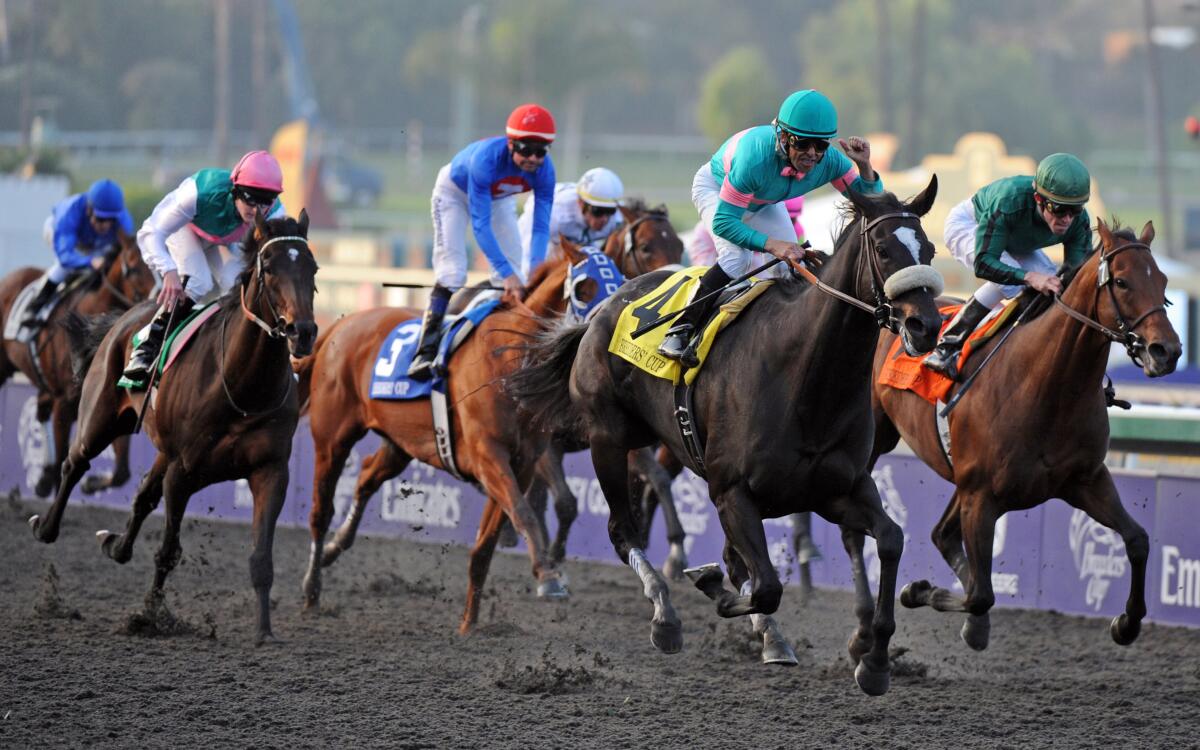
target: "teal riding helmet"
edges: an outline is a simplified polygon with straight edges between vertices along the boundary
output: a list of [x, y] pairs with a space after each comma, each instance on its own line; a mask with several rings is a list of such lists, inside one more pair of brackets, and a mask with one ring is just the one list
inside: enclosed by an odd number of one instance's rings
[[823, 94], [815, 90], [802, 90], [793, 93], [786, 98], [779, 109], [776, 124], [780, 129], [799, 136], [824, 139], [834, 138], [837, 134], [837, 111], [831, 101]]
[[1090, 195], [1090, 175], [1083, 162], [1073, 155], [1065, 153], [1055, 153], [1044, 158], [1038, 165], [1034, 182], [1036, 191], [1046, 199], [1058, 204], [1071, 205], [1082, 205], [1088, 202]]

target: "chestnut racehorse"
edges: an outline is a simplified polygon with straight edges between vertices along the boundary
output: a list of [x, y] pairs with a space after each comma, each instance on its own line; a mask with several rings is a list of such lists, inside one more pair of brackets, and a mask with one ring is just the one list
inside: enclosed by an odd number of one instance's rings
[[[87, 316], [128, 309], [145, 298], [155, 286], [153, 275], [143, 261], [134, 239], [118, 229], [118, 244], [106, 256], [104, 265], [97, 271], [87, 270], [85, 279], [68, 289], [32, 342], [28, 343], [6, 340], [0, 348], [0, 385], [18, 371], [22, 372], [37, 389], [38, 422], [51, 422], [53, 454], [49, 456], [35, 487], [38, 497], [47, 497], [57, 485], [69, 442], [71, 427], [77, 418], [79, 394], [71, 362], [72, 349], [61, 323], [70, 311]], [[15, 270], [0, 280], [0, 330], [5, 326], [17, 296], [32, 281], [41, 275], [41, 270], [27, 267]], [[130, 477], [128, 437], [114, 442], [115, 464], [112, 476], [89, 476], [82, 487], [88, 493], [123, 485]]]
[[[965, 596], [935, 586], [924, 580], [907, 584], [901, 594], [902, 605], [968, 613], [960, 635], [973, 650], [987, 648], [990, 626], [988, 612], [995, 602], [992, 584], [993, 533], [996, 522], [1005, 513], [1033, 508], [1057, 496], [1121, 535], [1133, 571], [1125, 612], [1111, 621], [1110, 634], [1119, 645], [1134, 642], [1146, 611], [1144, 586], [1149, 545], [1148, 535], [1123, 507], [1105, 462], [1110, 428], [1102, 383], [1112, 341], [1123, 344], [1149, 377], [1171, 374], [1181, 353], [1181, 343], [1164, 311], [1166, 280], [1150, 252], [1154, 229], [1148, 222], [1138, 238], [1128, 229], [1111, 230], [1100, 220], [1098, 249], [1078, 267], [1054, 307], [1017, 328], [963, 397], [949, 419], [952, 467], [940, 448], [934, 405], [912, 392], [877, 384], [872, 385], [876, 428], [873, 460], [894, 448], [900, 436], [924, 462], [956, 488], [931, 538], [962, 584]], [[881, 336], [875, 356], [875, 381], [895, 337]], [[861, 598], [867, 584], [860, 553], [854, 557], [855, 584]], [[998, 337], [968, 361], [963, 377], [971, 377]], [[862, 535], [842, 532], [861, 553]]]

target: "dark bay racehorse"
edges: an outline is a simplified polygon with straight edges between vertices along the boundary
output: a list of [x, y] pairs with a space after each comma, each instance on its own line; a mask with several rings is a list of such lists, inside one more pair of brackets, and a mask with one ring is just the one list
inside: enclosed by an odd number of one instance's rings
[[[299, 364], [302, 397], [306, 400], [315, 447], [313, 503], [310, 519], [312, 548], [304, 584], [305, 608], [317, 608], [321, 589], [321, 570], [352, 545], [368, 501], [385, 481], [399, 474], [415, 458], [442, 470], [446, 468], [439, 455], [430, 399], [380, 400], [370, 398], [369, 384], [380, 346], [398, 324], [421, 315], [420, 309], [379, 308], [344, 316], [318, 340], [314, 354]], [[519, 349], [538, 328], [541, 315], [560, 314], [566, 308], [563, 289], [572, 265], [584, 259], [567, 247], [566, 258], [545, 263], [533, 272], [524, 304], [501, 308], [489, 315], [450, 358], [447, 399], [453, 431], [454, 461], [460, 474], [479, 485], [487, 498], [469, 563], [467, 597], [459, 632], [467, 633], [476, 622], [483, 587], [503, 520], [507, 517], [526, 540], [540, 598], [559, 599], [567, 597], [557, 565], [547, 556], [547, 541], [523, 492], [531, 482], [535, 460], [544, 452], [550, 436], [528, 427], [503, 389], [502, 379], [521, 363]], [[325, 540], [333, 514], [335, 486], [351, 450], [369, 429], [383, 437], [383, 447], [365, 461], [354, 492], [354, 503], [332, 541]]]
[[[884, 574], [877, 607], [857, 610], [860, 626], [849, 644], [859, 686], [870, 695], [882, 694], [889, 686], [888, 641], [894, 629], [894, 588], [903, 539], [899, 528], [885, 513], [868, 468], [873, 432], [868, 379], [880, 322], [898, 326], [911, 352], [931, 350], [941, 321], [933, 297], [940, 289], [940, 277], [927, 265], [935, 251], [919, 225], [936, 195], [936, 180], [926, 190], [906, 205], [890, 194], [869, 197], [851, 193], [854, 220], [840, 235], [833, 259], [824, 265], [821, 291], [798, 282], [781, 282], [751, 305], [717, 341], [695, 385], [692, 421], [702, 446], [703, 467], [688, 457], [688, 466], [706, 478], [726, 537], [725, 561], [740, 596], [724, 589], [720, 569], [700, 571], [696, 585], [716, 600], [720, 616], [753, 615], [756, 632], [764, 634], [764, 657], [784, 640], [769, 615], [777, 609], [783, 588], [769, 557], [762, 519], [813, 510], [827, 519], [871, 534], [878, 542]], [[667, 654], [682, 648], [682, 626], [671, 603], [667, 583], [640, 550], [627, 483], [626, 451], [661, 440], [677, 457], [688, 456], [676, 421], [671, 382], [648, 375], [607, 351], [622, 307], [652, 291], [667, 275], [656, 272], [626, 285], [587, 326], [561, 326], [544, 337], [511, 386], [524, 407], [549, 429], [580, 429], [590, 444], [593, 463], [610, 509], [609, 533], [618, 557], [636, 571], [654, 608], [650, 640]]]
[[[1111, 230], [1102, 220], [1098, 223], [1099, 247], [1076, 271], [1056, 306], [1013, 331], [1003, 349], [980, 374], [950, 417], [952, 467], [948, 464], [939, 443], [934, 406], [912, 392], [873, 384], [876, 437], [874, 457], [893, 449], [901, 436], [921, 459], [956, 488], [948, 505], [931, 538], [963, 586], [965, 597], [921, 580], [906, 585], [900, 599], [905, 606], [969, 613], [960, 635], [976, 651], [987, 647], [990, 627], [988, 612], [995, 602], [991, 579], [994, 524], [1004, 513], [1031, 508], [1058, 497], [1121, 535], [1132, 567], [1131, 588], [1124, 612], [1111, 622], [1110, 633], [1117, 643], [1127, 645], [1137, 638], [1146, 611], [1144, 586], [1149, 543], [1147, 534], [1123, 507], [1104, 460], [1108, 449], [1109, 425], [1102, 383], [1112, 341], [1125, 345], [1132, 359], [1152, 378], [1173, 373], [1182, 348], [1164, 310], [1165, 279], [1149, 250], [1154, 228], [1148, 223], [1138, 238], [1128, 229]], [[875, 361], [876, 377], [895, 338], [887, 334], [879, 341]], [[858, 590], [867, 585], [860, 554], [854, 567]], [[990, 345], [970, 360], [964, 378], [975, 371]], [[862, 536], [852, 542], [861, 553]]]
[[[86, 279], [66, 290], [43, 327], [29, 344], [6, 339], [0, 347], [0, 385], [18, 371], [22, 372], [37, 389], [38, 422], [51, 421], [53, 454], [49, 457], [35, 488], [38, 497], [46, 497], [57, 486], [62, 462], [66, 456], [71, 428], [78, 416], [79, 394], [72, 367], [72, 349], [62, 322], [70, 311], [87, 316], [128, 309], [148, 295], [156, 283], [133, 238], [118, 229], [118, 245], [107, 253], [104, 265], [97, 271], [88, 270]], [[28, 284], [43, 273], [39, 268], [20, 268], [0, 279], [0, 330], [6, 325], [17, 297]], [[128, 438], [123, 438], [114, 443], [115, 465], [111, 477], [91, 476], [84, 483], [85, 494], [123, 485], [129, 479]]]
[[[308, 216], [301, 210], [299, 222], [288, 217], [266, 221], [259, 215], [243, 246], [248, 263], [236, 290], [220, 300], [220, 310], [198, 331], [174, 365], [162, 375], [154, 404], [145, 417], [145, 430], [159, 452], [150, 470], [141, 478], [125, 533], [97, 532], [104, 551], [120, 564], [128, 561], [142, 522], [164, 497], [166, 514], [162, 543], [155, 556], [156, 572], [147, 605], [161, 603], [164, 581], [180, 559], [179, 530], [190, 496], [210, 484], [246, 478], [254, 497], [250, 574], [258, 599], [256, 643], [271, 639], [269, 595], [273, 579], [273, 534], [287, 489], [292, 441], [299, 414], [299, 402], [289, 357], [309, 355], [318, 330], [312, 314], [317, 265], [307, 243]], [[80, 426], [65, 463], [59, 493], [45, 519], [31, 518], [35, 536], [47, 542], [57, 528], [66, 499], [93, 459], [113, 440], [132, 431], [146, 395], [115, 386], [128, 359], [132, 335], [150, 320], [156, 305], [148, 301], [125, 314], [111, 326], [96, 349], [83, 384]]]

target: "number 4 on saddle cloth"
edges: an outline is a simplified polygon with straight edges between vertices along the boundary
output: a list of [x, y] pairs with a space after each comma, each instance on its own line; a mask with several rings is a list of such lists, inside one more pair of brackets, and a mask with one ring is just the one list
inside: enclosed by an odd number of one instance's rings
[[[218, 301], [212, 301], [205, 305], [194, 309], [183, 322], [176, 325], [173, 332], [169, 332], [157, 359], [158, 379], [172, 366], [198, 331], [219, 309]], [[143, 390], [146, 386], [145, 382], [131, 380], [122, 375], [117, 383], [118, 387], [134, 390]], [[145, 328], [136, 330], [132, 338], [132, 347], [137, 347], [143, 341]]]
[[609, 344], [609, 351], [652, 375], [666, 379], [678, 384], [682, 373], [682, 382], [688, 386], [694, 381], [713, 345], [718, 332], [732, 323], [743, 310], [774, 283], [773, 279], [754, 278], [721, 294], [716, 307], [717, 313], [703, 324], [699, 343], [696, 349], [700, 364], [684, 372], [682, 364], [658, 354], [657, 349], [665, 338], [670, 325], [662, 325], [634, 339], [631, 334], [639, 327], [686, 306], [690, 301], [702, 275], [709, 269], [705, 265], [683, 269], [673, 274], [650, 293], [627, 305], [621, 314]]
[[406, 374], [417, 349], [423, 319], [417, 317], [399, 324], [383, 342], [373, 369], [369, 392], [372, 399], [389, 400], [404, 400], [428, 397], [435, 388], [444, 392], [444, 381], [450, 354], [465, 341], [472, 330], [500, 304], [499, 295], [479, 295], [464, 312], [455, 317], [448, 317], [443, 326], [443, 334], [433, 369], [435, 374], [431, 380], [418, 381], [408, 378]]
[[[926, 368], [922, 364], [925, 354], [915, 356], [907, 355], [901, 346], [902, 342], [898, 336], [888, 351], [887, 359], [880, 371], [877, 383], [901, 390], [910, 390], [932, 404], [945, 402], [955, 382], [942, 374]], [[1005, 327], [1019, 306], [1016, 300], [1012, 300], [986, 318], [969, 337], [963, 347], [958, 360], [958, 369], [961, 373], [972, 353]], [[943, 318], [943, 332], [963, 305], [952, 305], [939, 308]]]

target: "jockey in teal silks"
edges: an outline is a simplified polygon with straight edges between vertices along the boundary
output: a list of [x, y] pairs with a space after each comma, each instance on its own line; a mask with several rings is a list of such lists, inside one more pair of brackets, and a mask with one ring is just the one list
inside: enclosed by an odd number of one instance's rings
[[1026, 285], [1045, 294], [1061, 294], [1062, 286], [1056, 267], [1041, 248], [1063, 243], [1065, 268], [1076, 267], [1091, 251], [1090, 218], [1084, 207], [1090, 196], [1090, 175], [1080, 159], [1068, 153], [1055, 153], [1040, 161], [1035, 176], [1019, 175], [998, 180], [980, 189], [973, 197], [955, 206], [947, 216], [944, 239], [953, 257], [974, 270], [976, 276], [986, 281], [970, 298], [944, 332], [934, 351], [924, 359], [924, 366], [957, 380], [957, 360], [966, 340], [987, 314], [1005, 300], [1016, 296]]
[[[782, 104], [774, 124], [754, 127], [731, 136], [694, 177], [691, 196], [703, 223], [710, 228], [717, 250], [717, 262], [701, 278], [692, 299], [700, 299], [757, 266], [756, 253], [768, 253], [797, 268], [804, 261], [820, 263], [820, 257], [807, 242], [801, 245], [784, 203], [828, 183], [844, 194], [851, 189], [863, 193], [879, 193], [883, 186], [870, 162], [870, 144], [863, 138], [838, 139], [844, 153], [828, 148], [838, 129], [836, 110], [828, 98], [814, 89], [793, 92]], [[693, 339], [715, 302], [715, 297], [688, 309], [674, 322], [658, 352], [691, 368], [697, 363]], [[783, 275], [778, 266], [763, 275]]]

